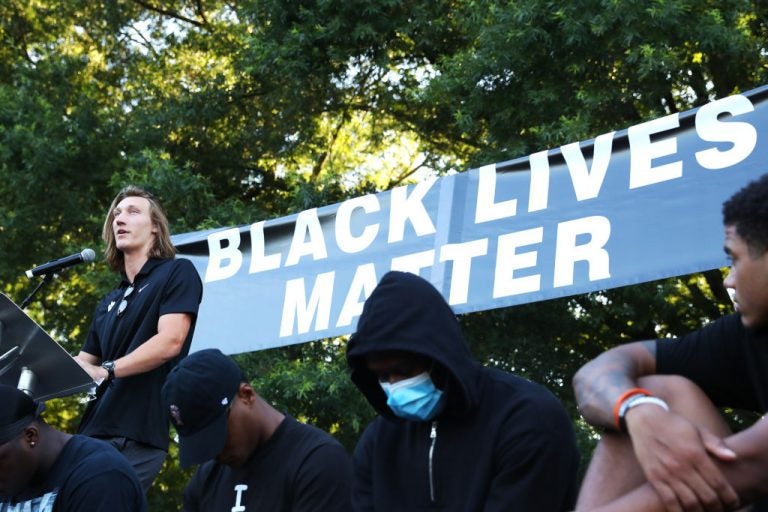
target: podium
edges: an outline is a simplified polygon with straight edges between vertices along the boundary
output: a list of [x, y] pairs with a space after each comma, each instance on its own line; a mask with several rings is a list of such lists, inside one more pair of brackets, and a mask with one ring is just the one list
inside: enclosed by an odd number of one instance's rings
[[34, 321], [7, 296], [0, 292], [0, 383], [13, 386], [24, 391], [35, 400], [44, 401], [90, 390], [95, 383], [67, 351], [54, 340]]

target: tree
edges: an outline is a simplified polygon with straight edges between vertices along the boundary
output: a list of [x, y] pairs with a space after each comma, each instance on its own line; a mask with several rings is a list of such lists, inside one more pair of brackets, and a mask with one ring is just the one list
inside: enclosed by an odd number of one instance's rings
[[[157, 1], [6, 0], [0, 7], [0, 268], [3, 292], [19, 301], [35, 286], [21, 274], [34, 264], [100, 244], [98, 238], [107, 206], [116, 191], [129, 181], [150, 187], [165, 204], [174, 233], [255, 222], [395, 186], [428, 174], [455, 172], [591, 137], [761, 85], [766, 82], [766, 5], [740, 0], [659, 0], [649, 3], [620, 0], [525, 1], [279, 0], [192, 0]], [[719, 271], [569, 298], [467, 315], [461, 321], [473, 351], [481, 361], [542, 381], [564, 401], [579, 425], [568, 382], [575, 369], [584, 361], [613, 344], [634, 339], [680, 334], [729, 308]], [[344, 338], [237, 356], [261, 391], [287, 411], [331, 431], [350, 448], [372, 413], [345, 376]], [[115, 277], [101, 263], [65, 273], [37, 295], [28, 312], [71, 352], [80, 348], [96, 300], [111, 287]], [[185, 475], [171, 458], [150, 498], [152, 510], [174, 510]], [[75, 428], [79, 408], [74, 399], [55, 403], [49, 409], [62, 428]], [[592, 431], [580, 430], [587, 460]]]

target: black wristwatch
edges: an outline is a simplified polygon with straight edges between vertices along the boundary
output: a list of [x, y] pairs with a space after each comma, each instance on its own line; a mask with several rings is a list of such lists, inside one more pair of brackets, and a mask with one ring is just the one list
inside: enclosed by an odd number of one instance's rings
[[108, 372], [107, 380], [110, 381], [114, 379], [115, 377], [115, 365], [114, 361], [108, 360], [110, 361], [104, 361], [100, 366]]

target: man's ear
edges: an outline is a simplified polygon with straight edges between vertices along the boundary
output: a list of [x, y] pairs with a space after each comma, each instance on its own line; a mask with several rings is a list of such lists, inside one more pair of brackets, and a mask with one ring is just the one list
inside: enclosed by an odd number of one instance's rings
[[34, 447], [39, 441], [39, 431], [37, 426], [34, 422], [24, 429], [22, 436], [24, 442], [28, 444], [30, 447]]
[[242, 382], [239, 387], [237, 395], [239, 399], [240, 399], [247, 403], [251, 403], [256, 400], [257, 394], [253, 387], [247, 382]]

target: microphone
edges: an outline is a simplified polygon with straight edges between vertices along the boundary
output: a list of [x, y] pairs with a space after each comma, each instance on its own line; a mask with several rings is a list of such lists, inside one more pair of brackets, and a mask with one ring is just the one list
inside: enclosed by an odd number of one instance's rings
[[84, 262], [92, 262], [95, 258], [95, 252], [89, 248], [85, 248], [82, 252], [45, 263], [26, 271], [27, 277], [31, 279], [32, 277], [54, 273], [71, 266]]

